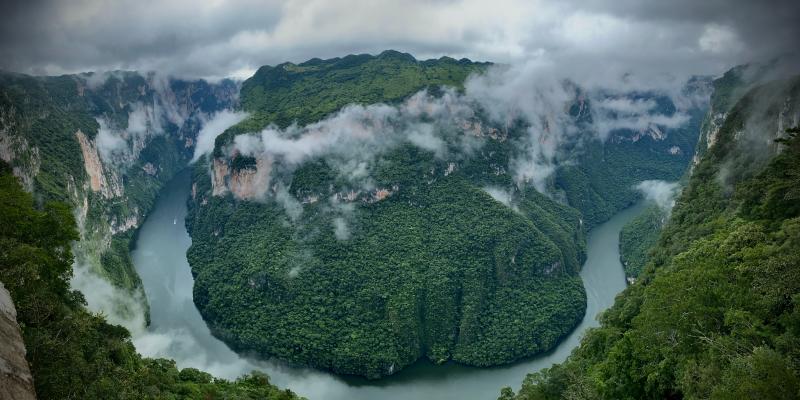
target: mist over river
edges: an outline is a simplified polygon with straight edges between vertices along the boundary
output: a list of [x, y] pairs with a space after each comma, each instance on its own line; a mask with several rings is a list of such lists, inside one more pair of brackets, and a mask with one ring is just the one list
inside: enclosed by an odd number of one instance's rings
[[587, 259], [580, 274], [587, 292], [587, 312], [580, 324], [551, 352], [506, 366], [490, 368], [475, 368], [450, 363], [438, 366], [422, 360], [392, 376], [375, 381], [352, 377], [343, 377], [308, 368], [291, 367], [282, 362], [262, 360], [238, 355], [213, 336], [192, 301], [193, 280], [186, 256], [191, 241], [184, 224], [187, 209], [186, 202], [190, 192], [190, 173], [187, 169], [165, 186], [152, 212], [139, 230], [136, 246], [132, 253], [134, 263], [143, 283], [150, 306], [151, 325], [146, 333], [133, 338], [138, 350], [148, 356], [157, 356], [175, 359], [180, 368], [194, 367], [224, 378], [233, 378], [253, 370], [259, 370], [269, 374], [272, 382], [282, 388], [288, 388], [310, 399], [414, 399], [425, 398], [448, 399], [496, 399], [502, 387], [509, 386], [517, 390], [526, 375], [564, 360], [578, 343], [585, 330], [598, 325], [596, 315], [611, 305], [616, 295], [625, 288], [625, 277], [619, 258], [619, 233], [624, 224], [643, 209], [641, 204], [622, 211], [610, 220], [591, 231], [588, 238]]

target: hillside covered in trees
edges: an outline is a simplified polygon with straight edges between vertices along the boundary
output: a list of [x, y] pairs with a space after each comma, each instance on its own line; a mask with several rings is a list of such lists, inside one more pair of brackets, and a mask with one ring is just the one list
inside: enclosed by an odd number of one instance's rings
[[[447, 59], [420, 61], [390, 50], [377, 56], [355, 56], [262, 68], [242, 85], [241, 106], [250, 116], [218, 137], [212, 156], [196, 165], [188, 225], [193, 242], [188, 255], [195, 277], [194, 300], [215, 334], [238, 350], [252, 350], [296, 363], [373, 378], [394, 373], [423, 356], [438, 364], [450, 360], [480, 366], [503, 364], [550, 349], [581, 320], [587, 303], [578, 273], [584, 258], [586, 230], [640, 199], [633, 184], [646, 179], [678, 179], [690, 161], [703, 107], [678, 110], [669, 97], [655, 93], [604, 94], [591, 100], [571, 82], [557, 83], [574, 98], [541, 119], [566, 118], [586, 138], [565, 143], [556, 150], [569, 160], [540, 182], [529, 176], [519, 181], [517, 161], [531, 148], [531, 123], [520, 116], [498, 122], [489, 109], [469, 102], [469, 73], [485, 74], [485, 64]], [[641, 130], [615, 128], [605, 141], [593, 136], [595, 111], [612, 100], [641, 105], [653, 114], [686, 119], [679, 127], [647, 126]], [[696, 80], [685, 89], [703, 92], [703, 80]], [[341, 82], [328, 89], [325, 82]]]
[[754, 398], [789, 399], [800, 397], [800, 359], [797, 351], [800, 340], [800, 314], [798, 306], [800, 283], [797, 266], [800, 261], [800, 203], [798, 193], [800, 170], [800, 131], [788, 124], [796, 123], [799, 108], [800, 78], [784, 79], [761, 84], [747, 91], [742, 68], [733, 70], [718, 80], [702, 142], [703, 153], [655, 246], [649, 250], [649, 259], [636, 283], [628, 288], [602, 317], [601, 327], [590, 331], [565, 363], [529, 376], [517, 395], [505, 388], [500, 399], [589, 399], [698, 398], [731, 399]]

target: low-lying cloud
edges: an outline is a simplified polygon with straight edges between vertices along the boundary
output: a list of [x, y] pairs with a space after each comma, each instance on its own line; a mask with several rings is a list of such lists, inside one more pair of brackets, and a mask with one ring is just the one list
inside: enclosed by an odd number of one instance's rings
[[661, 180], [645, 180], [636, 185], [635, 188], [642, 193], [647, 200], [655, 203], [660, 208], [665, 211], [670, 211], [674, 205], [676, 196], [680, 193], [680, 186], [678, 182], [669, 182]]
[[144, 148], [148, 140], [153, 136], [165, 133], [161, 121], [163, 116], [161, 107], [157, 101], [150, 104], [146, 104], [139, 102], [131, 104], [126, 127], [116, 127], [104, 117], [98, 117], [99, 130], [97, 136], [97, 149], [104, 162], [118, 164], [128, 164], [136, 160], [140, 151]]
[[433, 97], [424, 91], [416, 94], [399, 106], [381, 104], [348, 106], [326, 119], [303, 127], [294, 125], [284, 129], [271, 126], [258, 133], [237, 135], [227, 151], [230, 156], [239, 154], [273, 162], [276, 167], [290, 170], [307, 161], [323, 156], [340, 176], [359, 188], [372, 189], [372, 181], [368, 171], [378, 156], [404, 143], [409, 143], [432, 152], [439, 158], [458, 157], [468, 148], [476, 145], [476, 138], [462, 137], [456, 131], [456, 124], [469, 122], [474, 116], [464, 97], [448, 89], [442, 97]]
[[496, 187], [485, 187], [484, 191], [490, 195], [493, 199], [518, 212], [519, 210], [516, 204], [513, 194], [509, 191], [505, 189]]
[[[322, 158], [353, 186], [367, 191], [375, 188], [370, 172], [376, 160], [383, 154], [406, 142], [430, 152], [439, 160], [454, 162], [472, 156], [483, 147], [487, 140], [513, 140], [514, 153], [505, 168], [519, 187], [531, 186], [543, 193], [547, 192], [553, 172], [564, 162], [569, 162], [575, 151], [591, 141], [604, 141], [614, 131], [656, 132], [660, 135], [686, 124], [690, 118], [685, 107], [701, 105], [693, 92], [686, 92], [686, 82], [650, 82], [638, 88], [631, 82], [595, 82], [586, 87], [580, 86], [568, 75], [569, 71], [546, 59], [536, 59], [524, 63], [492, 67], [485, 73], [474, 75], [467, 79], [464, 91], [446, 90], [442, 96], [432, 96], [423, 90], [398, 105], [350, 105], [321, 121], [304, 126], [293, 125], [283, 129], [272, 125], [257, 133], [237, 135], [225, 151], [230, 156], [243, 155], [271, 161], [273, 174], [292, 169], [309, 160]], [[679, 106], [660, 110], [656, 98]], [[522, 137], [508, 139], [508, 132], [523, 129]]]
[[70, 283], [72, 289], [80, 291], [86, 300], [89, 310], [104, 315], [109, 323], [123, 326], [135, 335], [142, 332], [145, 327], [144, 298], [138, 293], [127, 292], [110, 284], [105, 278], [92, 271], [91, 267], [83, 264], [74, 264], [73, 269], [73, 276]]
[[249, 114], [245, 112], [237, 112], [230, 110], [222, 110], [204, 119], [202, 127], [198, 134], [193, 157], [191, 161], [196, 162], [200, 157], [213, 151], [216, 137], [223, 133], [226, 129], [238, 123], [247, 118]]

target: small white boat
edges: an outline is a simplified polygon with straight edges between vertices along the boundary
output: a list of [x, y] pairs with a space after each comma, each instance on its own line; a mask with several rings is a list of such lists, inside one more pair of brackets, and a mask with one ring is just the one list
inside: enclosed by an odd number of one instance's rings
[[177, 221], [176, 219], [173, 219], [173, 224], [176, 225]]

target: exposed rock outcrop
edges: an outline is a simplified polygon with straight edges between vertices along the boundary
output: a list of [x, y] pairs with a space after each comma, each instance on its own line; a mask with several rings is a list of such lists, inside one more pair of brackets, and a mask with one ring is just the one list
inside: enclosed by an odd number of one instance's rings
[[0, 399], [15, 400], [30, 400], [36, 398], [33, 383], [33, 379], [25, 356], [26, 352], [19, 326], [16, 320], [16, 310], [9, 293], [0, 282]]
[[228, 192], [226, 181], [229, 175], [229, 168], [224, 159], [214, 158], [212, 168], [212, 196], [222, 196]]
[[232, 169], [225, 160], [217, 158], [213, 159], [212, 172], [212, 196], [218, 196], [223, 195], [230, 191], [236, 199], [247, 200], [262, 199], [265, 195], [269, 186], [272, 167], [272, 158], [268, 156], [256, 158], [256, 165], [236, 170]]
[[106, 198], [122, 197], [123, 191], [122, 186], [114, 173], [111, 174], [107, 177], [95, 143], [85, 135], [82, 131], [78, 130], [75, 134], [80, 145], [83, 157], [85, 169], [89, 178], [89, 186], [92, 191], [101, 193]]

